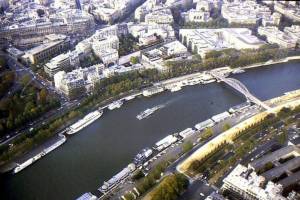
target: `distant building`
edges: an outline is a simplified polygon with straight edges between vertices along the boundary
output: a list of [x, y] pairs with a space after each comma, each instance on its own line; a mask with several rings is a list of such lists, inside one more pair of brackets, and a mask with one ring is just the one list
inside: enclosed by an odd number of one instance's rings
[[13, 24], [0, 29], [0, 38], [5, 38], [10, 41], [14, 41], [15, 39], [35, 37], [39, 37], [55, 33], [56, 34], [66, 34], [64, 35], [72, 34], [76, 34], [85, 35], [93, 30], [95, 25], [94, 21], [93, 16], [88, 13], [87, 12], [75, 9], [70, 9], [68, 10], [64, 10], [57, 13], [48, 18], [43, 18], [36, 20], [32, 19], [28, 21], [20, 22], [17, 21]]
[[263, 16], [270, 16], [271, 12], [269, 8], [260, 4], [253, 0], [241, 1], [243, 0], [234, 0], [236, 1], [229, 2], [225, 2], [222, 6], [222, 10], [221, 12], [223, 17], [228, 20], [229, 23], [252, 24], [256, 24]]
[[250, 29], [244, 28], [224, 28], [220, 29], [179, 29], [179, 36], [183, 44], [188, 47], [189, 50], [198, 54], [205, 58], [206, 53], [215, 50], [222, 50], [227, 48], [246, 49], [257, 49], [265, 43], [259, 39], [252, 34]]

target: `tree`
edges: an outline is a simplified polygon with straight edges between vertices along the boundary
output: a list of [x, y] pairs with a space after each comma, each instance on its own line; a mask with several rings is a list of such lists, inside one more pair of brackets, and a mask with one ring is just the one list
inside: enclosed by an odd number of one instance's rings
[[201, 141], [203, 141], [207, 139], [213, 135], [213, 131], [211, 127], [210, 127], [206, 129], [205, 130], [202, 134], [200, 138]]
[[39, 93], [39, 99], [42, 105], [43, 104], [44, 105], [47, 101], [47, 97], [48, 93], [46, 89], [44, 87]]
[[288, 137], [286, 131], [284, 130], [281, 134], [277, 136], [277, 141], [281, 144], [283, 144], [287, 141]]
[[231, 128], [230, 124], [226, 123], [225, 125], [224, 123], [223, 130], [224, 132]]
[[192, 142], [188, 141], [184, 143], [182, 147], [183, 154], [184, 153], [185, 153], [189, 151], [193, 148], [193, 146]]
[[130, 58], [130, 62], [133, 64], [137, 64], [139, 62], [139, 58], [135, 56], [134, 56]]

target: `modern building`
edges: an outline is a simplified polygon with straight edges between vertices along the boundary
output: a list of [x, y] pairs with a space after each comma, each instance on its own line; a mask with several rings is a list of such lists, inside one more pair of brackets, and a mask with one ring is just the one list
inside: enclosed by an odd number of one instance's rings
[[246, 49], [257, 49], [265, 43], [253, 35], [250, 29], [244, 28], [224, 28], [220, 29], [179, 29], [179, 36], [181, 41], [189, 50], [198, 54], [205, 58], [206, 53], [215, 50], [222, 50], [227, 48]]
[[239, 164], [223, 181], [222, 189], [226, 195], [235, 198], [241, 198], [247, 200], [255, 200], [253, 199], [262, 200], [293, 200], [295, 196], [295, 190], [299, 189], [300, 177], [300, 149], [293, 145], [289, 145], [271, 153], [263, 156], [253, 162], [249, 163], [248, 167]]
[[37, 64], [41, 62], [44, 62], [57, 55], [65, 51], [69, 48], [70, 44], [70, 38], [64, 35], [51, 34], [46, 36], [47, 40], [46, 42], [25, 52], [25, 54], [23, 57], [23, 59], [31, 63], [32, 64]]
[[77, 55], [72, 52], [67, 52], [69, 53], [61, 54], [53, 58], [44, 66], [44, 70], [47, 74], [49, 77], [53, 77], [57, 72], [62, 71], [69, 71], [78, 66], [79, 66], [79, 59], [78, 55]]

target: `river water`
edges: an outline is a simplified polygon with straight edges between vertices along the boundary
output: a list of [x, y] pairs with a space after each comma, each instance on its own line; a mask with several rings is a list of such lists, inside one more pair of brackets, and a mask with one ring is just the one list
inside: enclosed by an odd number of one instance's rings
[[[119, 110], [105, 111], [102, 117], [89, 126], [68, 139], [66, 143], [34, 164], [17, 174], [2, 178], [0, 188], [0, 199], [19, 200], [64, 200], [73, 199], [85, 192], [96, 190], [105, 181], [129, 164], [134, 156], [143, 148], [153, 146], [155, 142], [167, 135], [191, 127], [195, 124], [245, 101], [244, 97], [222, 83], [213, 83], [207, 85], [189, 86], [175, 93], [166, 92], [149, 98], [138, 98], [124, 104]], [[247, 86], [250, 92], [263, 100], [278, 96], [288, 91], [300, 88], [300, 64], [295, 61], [266, 67], [251, 69], [242, 74], [232, 75]], [[149, 118], [140, 121], [136, 120], [136, 115], [147, 108], [151, 107], [163, 103], [165, 107], [157, 111]]]

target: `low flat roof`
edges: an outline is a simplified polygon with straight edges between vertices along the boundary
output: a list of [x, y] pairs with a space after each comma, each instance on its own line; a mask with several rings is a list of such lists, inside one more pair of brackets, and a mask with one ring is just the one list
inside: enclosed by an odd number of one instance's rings
[[289, 186], [295, 183], [299, 183], [300, 181], [300, 171], [297, 172], [293, 174], [291, 175], [293, 176], [289, 176], [279, 181], [278, 183], [282, 185], [284, 188]]
[[[299, 167], [300, 165], [300, 157], [297, 157], [293, 159], [288, 161], [287, 162], [276, 167], [262, 174], [260, 174], [268, 180], [272, 180], [280, 176], [284, 173], [290, 171]], [[293, 176], [292, 174], [291, 176]]]
[[300, 150], [296, 146], [290, 145], [289, 146], [282, 148], [272, 153], [262, 157], [262, 158], [252, 161], [254, 162], [249, 163], [250, 166], [256, 170], [262, 168], [266, 163], [276, 161], [274, 160], [279, 160], [280, 158], [285, 156], [293, 152], [294, 151], [298, 151], [296, 152], [300, 153]]

